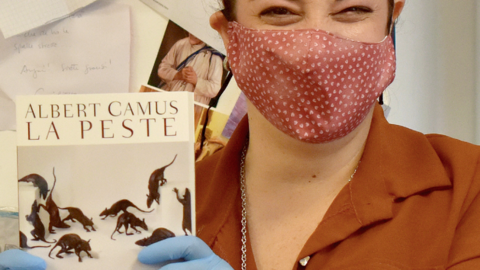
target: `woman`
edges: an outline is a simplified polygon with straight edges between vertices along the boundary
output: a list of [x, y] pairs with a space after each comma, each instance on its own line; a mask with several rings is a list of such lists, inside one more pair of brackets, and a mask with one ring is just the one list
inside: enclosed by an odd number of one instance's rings
[[[225, 149], [197, 165], [197, 225], [199, 238], [191, 237], [170, 238], [145, 248], [139, 255], [139, 261], [153, 263], [179, 258], [187, 261], [168, 265], [163, 269], [233, 269], [323, 269], [480, 269], [480, 214], [476, 213], [480, 206], [479, 148], [439, 135], [426, 136], [404, 128], [388, 124], [380, 107], [372, 96], [377, 96], [393, 78], [391, 66], [392, 44], [386, 36], [391, 28], [389, 22], [398, 18], [405, 0], [237, 0], [225, 3], [226, 11], [212, 15], [211, 24], [221, 35], [228, 50], [230, 65], [238, 83], [249, 99], [248, 118], [241, 122]], [[302, 30], [298, 29], [322, 29], [333, 34], [317, 30]], [[242, 226], [242, 216], [248, 223]], [[245, 235], [246, 245], [241, 244]]]
[[[480, 269], [480, 198], [479, 147], [438, 135], [425, 135], [387, 123], [375, 99], [393, 79], [391, 68], [392, 44], [386, 36], [403, 8], [405, 0], [293, 0], [226, 0], [224, 13], [217, 12], [211, 18], [211, 25], [220, 33], [227, 49], [230, 66], [239, 86], [249, 99], [248, 118], [242, 121], [225, 149], [197, 166], [197, 234], [213, 251], [197, 240], [174, 239], [148, 247], [138, 255], [141, 261], [152, 262], [175, 258], [185, 258], [188, 262], [175, 265], [175, 269], [188, 264], [193, 269], [246, 269], [277, 269]], [[166, 246], [173, 249], [168, 255], [160, 255]]]

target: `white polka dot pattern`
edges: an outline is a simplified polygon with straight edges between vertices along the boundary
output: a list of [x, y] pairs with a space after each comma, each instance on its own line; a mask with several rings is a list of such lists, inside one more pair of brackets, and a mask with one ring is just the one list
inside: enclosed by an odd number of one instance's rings
[[227, 51], [230, 66], [240, 88], [259, 111], [276, 127], [294, 138], [313, 143], [328, 142], [345, 136], [357, 127], [365, 118], [374, 102], [388, 85], [393, 81], [395, 74], [395, 54], [391, 36], [379, 43], [364, 43], [338, 37], [321, 30], [267, 30], [249, 29], [236, 22], [229, 22], [229, 44]]

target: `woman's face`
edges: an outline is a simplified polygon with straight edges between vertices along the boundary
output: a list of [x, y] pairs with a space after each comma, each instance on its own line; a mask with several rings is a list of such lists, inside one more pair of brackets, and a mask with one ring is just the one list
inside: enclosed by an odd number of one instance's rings
[[190, 33], [188, 33], [189, 39], [189, 41], [191, 45], [196, 45], [201, 44], [204, 42], [202, 41], [192, 34]]
[[[389, 9], [387, 0], [236, 0], [236, 18], [238, 22], [249, 28], [264, 29], [321, 29], [342, 37], [364, 42], [380, 42], [388, 33], [387, 24], [389, 20]], [[403, 6], [404, 0], [396, 0], [394, 17], [398, 16], [398, 14]]]

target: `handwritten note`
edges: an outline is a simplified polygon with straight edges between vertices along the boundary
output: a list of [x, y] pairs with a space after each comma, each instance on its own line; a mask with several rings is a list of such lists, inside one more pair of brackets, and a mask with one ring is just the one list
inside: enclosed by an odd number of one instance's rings
[[71, 14], [77, 10], [97, 0], [24, 0], [20, 1], [16, 0], [2, 0], [0, 3], [0, 28], [3, 32], [3, 36], [7, 38], [63, 18]]
[[128, 6], [114, 4], [107, 2], [97, 2], [65, 19], [34, 30], [30, 30], [19, 35], [8, 39], [0, 39], [0, 104], [0, 130], [10, 130], [15, 129], [15, 116], [13, 103], [17, 95], [50, 94], [102, 93], [115, 92], [128, 92], [129, 87], [130, 63], [130, 14]]

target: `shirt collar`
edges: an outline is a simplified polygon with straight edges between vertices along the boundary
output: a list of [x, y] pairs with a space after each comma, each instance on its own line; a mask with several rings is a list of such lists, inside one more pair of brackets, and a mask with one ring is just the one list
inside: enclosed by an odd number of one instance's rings
[[350, 183], [343, 188], [330, 207], [316, 230], [307, 242], [299, 256], [299, 259], [312, 254], [330, 245], [343, 240], [363, 227], [394, 218], [393, 209], [394, 203], [410, 196], [426, 191], [437, 189], [446, 189], [451, 187], [451, 183], [437, 154], [426, 137], [422, 134], [405, 128], [390, 124], [386, 120], [380, 105], [376, 105], [369, 134], [361, 161], [356, 173]]
[[[451, 188], [451, 183], [436, 152], [426, 137], [421, 133], [388, 123], [383, 115], [383, 111], [380, 105], [375, 105], [371, 127], [361, 162], [353, 179], [339, 194], [327, 212], [320, 226], [340, 213], [344, 213], [346, 218], [344, 223], [333, 222], [337, 235], [323, 235], [324, 237], [311, 237], [326, 240], [316, 245], [310, 245], [301, 254], [307, 254], [324, 246], [339, 241], [360, 228], [379, 221], [391, 219], [393, 215], [392, 209], [394, 201], [430, 190]], [[228, 216], [239, 204], [239, 165], [242, 148], [248, 135], [248, 121], [246, 115], [238, 126], [228, 144], [217, 157], [218, 161], [212, 181], [210, 193], [212, 197], [207, 199], [207, 205], [214, 206], [206, 213], [201, 215], [203, 225], [208, 229], [199, 233], [209, 244], [213, 243], [215, 236], [220, 230]], [[231, 196], [222, 196], [217, 194], [228, 194]], [[321, 233], [318, 229], [314, 234]]]
[[351, 199], [359, 220], [364, 226], [385, 218], [392, 217], [392, 203], [396, 200], [405, 198], [431, 189], [443, 189], [451, 187], [451, 183], [436, 152], [426, 137], [421, 133], [388, 123], [383, 115], [383, 111], [380, 105], [376, 105], [369, 134], [361, 161], [356, 174], [351, 183]]

